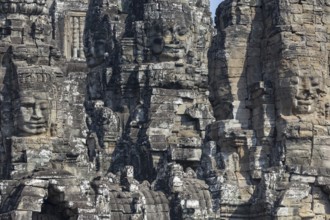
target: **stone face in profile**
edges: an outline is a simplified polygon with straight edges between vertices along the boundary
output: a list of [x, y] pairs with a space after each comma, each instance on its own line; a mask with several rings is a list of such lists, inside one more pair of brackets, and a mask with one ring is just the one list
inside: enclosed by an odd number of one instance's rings
[[20, 94], [19, 103], [19, 108], [17, 114], [17, 124], [18, 134], [23, 136], [34, 135], [45, 133], [48, 131], [48, 127], [50, 112], [49, 100], [48, 93], [44, 92], [41, 92], [33, 94], [32, 92], [24, 92]]

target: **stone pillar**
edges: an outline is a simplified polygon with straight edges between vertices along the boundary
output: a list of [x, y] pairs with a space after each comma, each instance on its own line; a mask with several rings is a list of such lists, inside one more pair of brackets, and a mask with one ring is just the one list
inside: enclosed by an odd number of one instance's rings
[[83, 47], [84, 49], [83, 40], [83, 34], [85, 22], [85, 17], [79, 17], [79, 52], [78, 54], [79, 58], [84, 58], [84, 54]]
[[73, 17], [73, 45], [72, 58], [76, 58], [78, 57], [79, 43], [80, 34], [79, 31], [79, 18], [77, 17]]

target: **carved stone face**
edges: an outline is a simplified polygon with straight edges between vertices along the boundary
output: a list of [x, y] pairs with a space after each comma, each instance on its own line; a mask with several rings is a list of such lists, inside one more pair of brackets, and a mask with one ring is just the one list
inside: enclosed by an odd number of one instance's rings
[[104, 106], [104, 102], [101, 100], [96, 100], [94, 103], [94, 108], [97, 110], [99, 110], [103, 108]]
[[103, 63], [105, 59], [106, 51], [106, 44], [105, 39], [104, 39], [98, 38], [100, 39], [95, 39], [89, 46], [84, 49], [87, 65], [90, 67], [94, 67], [99, 65]]
[[17, 114], [17, 123], [18, 133], [21, 135], [27, 136], [41, 134], [48, 132], [48, 127], [50, 112], [50, 105], [48, 95], [48, 93], [44, 92], [36, 92], [35, 94], [23, 93], [19, 99], [19, 106]]
[[159, 20], [154, 22], [148, 30], [149, 48], [151, 51], [153, 56], [159, 57], [159, 61], [164, 62], [174, 61], [177, 65], [181, 66], [185, 62], [186, 54], [188, 53], [191, 41], [192, 34], [190, 29], [188, 25], [183, 18], [182, 19], [174, 22], [168, 22]]
[[292, 110], [293, 114], [309, 114], [314, 113], [319, 103], [326, 94], [324, 83], [324, 79], [322, 77], [315, 74], [314, 75], [310, 75], [291, 77], [291, 85], [293, 86], [292, 90], [294, 91], [295, 96], [293, 97], [293, 101]]
[[119, 131], [119, 127], [120, 121], [119, 123], [119, 118], [116, 113], [112, 111], [112, 109], [106, 107], [102, 109], [101, 114], [103, 131], [105, 132], [105, 136], [110, 132], [117, 132]]
[[129, 177], [133, 178], [134, 176], [134, 170], [133, 166], [126, 166], [125, 169], [127, 178], [128, 177]]
[[172, 192], [179, 192], [183, 191], [183, 172], [182, 167], [176, 164], [172, 164], [170, 168], [171, 170], [170, 169], [169, 187], [170, 187]]
[[112, 46], [112, 35], [111, 33], [112, 29], [110, 23], [110, 19], [108, 15], [104, 15], [100, 8], [96, 7], [92, 13], [87, 15], [86, 20], [86, 26], [84, 32], [84, 51], [86, 60], [88, 67], [92, 68], [98, 66], [102, 64], [109, 58], [109, 54], [111, 50]]

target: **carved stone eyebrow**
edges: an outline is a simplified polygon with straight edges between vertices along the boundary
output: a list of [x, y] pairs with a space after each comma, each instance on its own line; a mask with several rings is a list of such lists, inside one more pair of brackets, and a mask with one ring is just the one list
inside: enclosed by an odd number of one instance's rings
[[35, 103], [35, 98], [31, 97], [24, 97], [20, 99], [20, 102], [24, 104], [29, 103]]

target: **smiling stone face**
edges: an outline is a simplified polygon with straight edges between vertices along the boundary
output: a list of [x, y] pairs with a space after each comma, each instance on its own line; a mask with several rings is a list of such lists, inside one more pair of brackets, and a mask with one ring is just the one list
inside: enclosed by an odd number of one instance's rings
[[191, 35], [192, 37], [191, 31], [188, 26], [184, 20], [172, 22], [168, 22], [161, 20], [157, 21], [154, 21], [147, 30], [147, 33], [149, 41], [149, 47], [153, 55], [159, 57], [159, 61], [163, 62], [167, 62], [172, 61], [177, 62], [177, 64], [184, 62], [185, 57], [189, 50], [191, 39]]
[[162, 1], [155, 3], [145, 3], [144, 8], [143, 27], [142, 34], [138, 35], [138, 42], [141, 42], [140, 54], [144, 55], [143, 62], [146, 64], [155, 64], [154, 66], [150, 65], [151, 69], [162, 69], [157, 73], [153, 75], [158, 81], [154, 84], [162, 87], [175, 86], [178, 88], [191, 88], [195, 86], [207, 87], [207, 53], [205, 53], [209, 45], [211, 37], [210, 33], [207, 31], [210, 26], [210, 22], [203, 8], [196, 7], [191, 4], [184, 1], [177, 1], [172, 4], [167, 4]]
[[49, 119], [50, 113], [50, 106], [48, 94], [49, 93], [43, 92], [32, 94], [28, 92], [22, 92], [18, 102], [19, 106], [17, 110], [17, 118], [16, 118], [18, 134], [24, 136], [36, 135], [46, 133], [48, 130]]
[[293, 86], [292, 89], [294, 90], [295, 96], [293, 97], [293, 101], [292, 112], [295, 114], [309, 114], [314, 113], [316, 109], [318, 104], [326, 94], [323, 78], [315, 74], [311, 74], [309, 75], [293, 77], [291, 78], [291, 82]]
[[[154, 16], [153, 12], [151, 9], [153, 4], [145, 4], [146, 13], [145, 14], [145, 32], [147, 39], [147, 47], [150, 52], [151, 60], [159, 62], [174, 62], [178, 66], [184, 66], [188, 61], [187, 54], [194, 49], [194, 43], [195, 34], [193, 31], [193, 26], [191, 15], [183, 9], [190, 6], [184, 4], [166, 5], [159, 3], [159, 8], [163, 13], [161, 17]], [[194, 24], [197, 26], [200, 24]]]
[[327, 80], [326, 77], [320, 74], [312, 73], [301, 73], [296, 75], [280, 79], [278, 91], [279, 95], [279, 99], [281, 102], [280, 106], [280, 110], [281, 114], [286, 116], [295, 115], [300, 117], [305, 115], [309, 116], [313, 114], [320, 116], [325, 115], [325, 108], [327, 100], [328, 88], [326, 84]]

